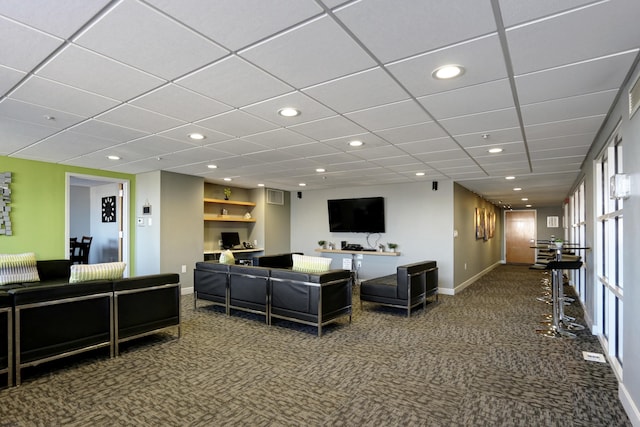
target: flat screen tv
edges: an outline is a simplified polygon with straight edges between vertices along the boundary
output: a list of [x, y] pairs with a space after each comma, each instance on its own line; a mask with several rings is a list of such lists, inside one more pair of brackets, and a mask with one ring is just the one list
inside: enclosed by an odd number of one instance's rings
[[331, 232], [347, 232], [380, 233], [385, 232], [384, 197], [371, 197], [369, 198], [362, 198], [342, 199], [328, 200], [329, 227]]
[[224, 249], [231, 249], [240, 244], [239, 232], [221, 232], [221, 237], [223, 248]]

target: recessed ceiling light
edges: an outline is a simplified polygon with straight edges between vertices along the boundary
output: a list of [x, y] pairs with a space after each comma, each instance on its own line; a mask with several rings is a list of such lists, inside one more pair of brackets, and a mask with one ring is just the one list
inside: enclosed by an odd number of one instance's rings
[[54, 121], [57, 119], [53, 116], [49, 115], [45, 115], [44, 118], [49, 121]]
[[515, 191], [520, 191], [523, 189], [519, 187], [516, 187], [512, 189]]
[[506, 176], [505, 179], [508, 180], [514, 180], [515, 178], [515, 176]]
[[106, 157], [110, 160], [120, 160], [120, 157], [115, 155], [110, 155]]
[[521, 198], [522, 201], [527, 201], [530, 199], [526, 198]]
[[206, 166], [211, 169], [216, 169], [217, 167], [218, 166], [214, 164], [210, 164]]
[[500, 153], [504, 150], [501, 148], [492, 148], [487, 151], [492, 154]]
[[350, 140], [348, 144], [353, 147], [359, 147], [365, 144], [363, 142], [359, 140], [352, 140], [351, 142]]
[[463, 75], [465, 70], [462, 66], [453, 64], [448, 64], [450, 65], [445, 65], [440, 67], [436, 69], [432, 72], [432, 76], [437, 79], [449, 79], [457, 77]]
[[299, 186], [303, 187], [306, 186], [306, 183], [299, 183]]
[[294, 108], [290, 107], [286, 107], [281, 109], [278, 111], [278, 114], [284, 117], [295, 117], [301, 114], [302, 113], [298, 110]]
[[223, 178], [224, 181], [232, 181], [232, 179], [228, 177]]
[[423, 176], [426, 174], [423, 172], [418, 172], [414, 175], [419, 176]]
[[533, 206], [530, 204], [527, 204], [524, 206], [529, 208]]
[[206, 138], [203, 134], [199, 133], [190, 133], [192, 134], [188, 134], [188, 137], [193, 140], [202, 140]]
[[326, 172], [326, 169], [322, 168], [318, 168], [317, 167], [316, 172], [321, 173]]
[[263, 187], [266, 185], [262, 183], [260, 183], [259, 182], [258, 187]]

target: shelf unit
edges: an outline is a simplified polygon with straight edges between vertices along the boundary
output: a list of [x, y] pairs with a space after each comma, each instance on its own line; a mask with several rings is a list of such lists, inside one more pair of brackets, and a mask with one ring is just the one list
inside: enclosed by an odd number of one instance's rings
[[[244, 215], [238, 214], [234, 214], [226, 215], [210, 213], [204, 213], [204, 220], [207, 221], [233, 222], [256, 223], [256, 218], [244, 218]], [[207, 204], [220, 205], [224, 205], [232, 207], [237, 207], [252, 208], [256, 206], [256, 203], [252, 202], [209, 198], [204, 198], [205, 210]]]
[[400, 256], [400, 252], [390, 252], [368, 251], [357, 251], [326, 249], [322, 249], [318, 248], [314, 250], [317, 252], [325, 253], [348, 254], [354, 255], [359, 254], [365, 255], [384, 256]]

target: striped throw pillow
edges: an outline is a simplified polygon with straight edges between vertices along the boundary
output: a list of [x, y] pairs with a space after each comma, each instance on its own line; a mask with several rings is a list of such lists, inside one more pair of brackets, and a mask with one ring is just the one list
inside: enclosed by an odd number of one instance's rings
[[87, 264], [76, 264], [71, 266], [71, 271], [69, 283], [77, 283], [96, 280], [114, 280], [122, 278], [126, 263], [122, 262], [113, 262], [109, 263]]
[[320, 273], [328, 271], [330, 268], [331, 260], [333, 259], [326, 257], [318, 257], [301, 255], [297, 254], [292, 254], [293, 265], [292, 270], [295, 271], [309, 273]]
[[40, 280], [37, 269], [35, 254], [32, 252], [29, 253], [17, 254], [0, 254], [0, 285], [3, 285], [17, 283], [36, 282]]

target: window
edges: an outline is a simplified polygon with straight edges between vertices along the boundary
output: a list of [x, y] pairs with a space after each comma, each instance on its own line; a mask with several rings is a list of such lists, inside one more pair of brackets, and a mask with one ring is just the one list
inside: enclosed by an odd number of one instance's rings
[[621, 377], [623, 362], [623, 324], [622, 320], [623, 310], [623, 291], [624, 287], [623, 274], [623, 233], [624, 229], [623, 214], [623, 201], [611, 198], [609, 182], [612, 176], [623, 171], [623, 148], [622, 139], [619, 133], [615, 133], [605, 149], [595, 162], [595, 173], [596, 195], [595, 202], [596, 224], [595, 230], [596, 234], [594, 256], [597, 294], [596, 299], [596, 326], [594, 332], [601, 334], [603, 344], [609, 355], [615, 372]]

